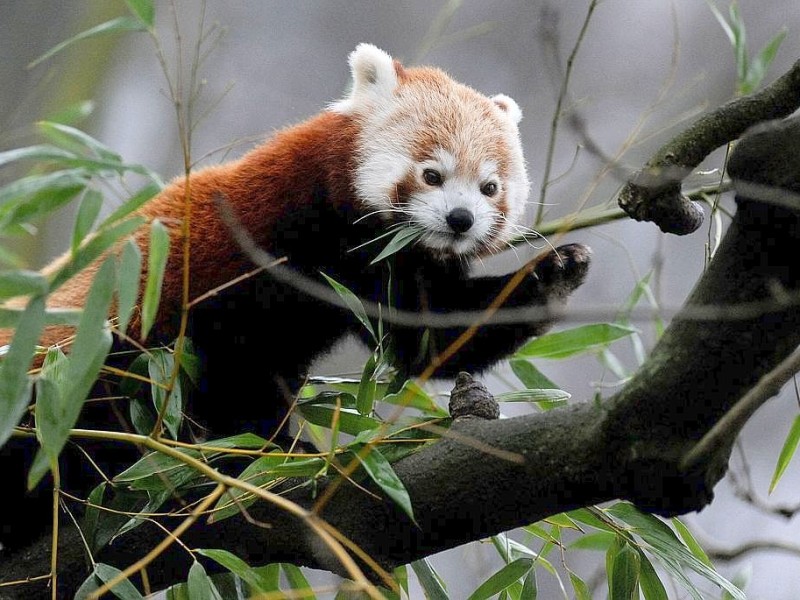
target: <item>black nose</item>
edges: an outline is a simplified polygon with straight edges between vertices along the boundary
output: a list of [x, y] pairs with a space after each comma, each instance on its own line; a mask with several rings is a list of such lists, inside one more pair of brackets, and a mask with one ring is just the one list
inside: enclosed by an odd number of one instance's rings
[[452, 210], [446, 217], [446, 222], [455, 233], [464, 233], [470, 229], [474, 222], [474, 217], [472, 212], [465, 208], [460, 207]]

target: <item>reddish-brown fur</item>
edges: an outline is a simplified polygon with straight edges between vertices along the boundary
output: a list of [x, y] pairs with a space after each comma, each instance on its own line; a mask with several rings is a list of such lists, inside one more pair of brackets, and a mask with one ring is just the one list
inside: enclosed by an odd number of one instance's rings
[[[239, 220], [257, 243], [269, 250], [277, 221], [309, 200], [313, 186], [320, 184], [330, 190], [332, 199], [353, 197], [349, 169], [334, 169], [333, 165], [350, 165], [353, 159], [356, 125], [350, 117], [331, 112], [324, 112], [306, 122], [279, 132], [269, 141], [236, 161], [223, 165], [209, 167], [192, 174], [190, 181], [190, 300], [229, 281], [252, 268], [252, 264], [242, 254], [223, 221], [214, 200], [218, 193], [233, 209]], [[170, 339], [177, 334], [175, 315], [180, 314], [183, 288], [183, 258], [182, 227], [185, 203], [185, 178], [178, 178], [137, 212], [148, 220], [133, 236], [141, 249], [146, 269], [150, 221], [160, 219], [170, 231], [170, 253], [164, 277], [156, 329], [161, 337]], [[69, 308], [82, 307], [93, 277], [101, 263], [102, 258], [62, 286], [48, 298], [50, 307]], [[40, 343], [46, 346], [63, 342], [74, 332], [69, 327], [50, 327], [44, 331]], [[0, 346], [11, 342], [12, 330], [0, 330]], [[138, 321], [135, 314], [128, 329], [135, 338]], [[45, 270], [52, 271], [65, 260], [65, 255]]]

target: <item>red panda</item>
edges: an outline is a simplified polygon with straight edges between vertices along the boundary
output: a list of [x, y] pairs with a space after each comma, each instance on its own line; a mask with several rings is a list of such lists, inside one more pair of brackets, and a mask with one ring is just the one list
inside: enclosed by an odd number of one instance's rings
[[[353, 87], [345, 97], [307, 121], [285, 129], [238, 160], [191, 174], [190, 267], [190, 300], [198, 297], [253, 269], [252, 261], [234, 240], [214, 199], [221, 196], [254, 241], [297, 272], [320, 281], [323, 272], [367, 300], [407, 311], [439, 313], [484, 310], [512, 276], [469, 277], [469, 260], [502, 251], [519, 230], [530, 188], [517, 125], [522, 115], [516, 102], [503, 94], [488, 98], [432, 67], [407, 68], [377, 47], [361, 43], [349, 57]], [[348, 332], [369, 340], [362, 325], [346, 309], [325, 303], [277, 279], [267, 269], [198, 303], [190, 312], [189, 334], [202, 361], [203, 375], [185, 410], [218, 437], [250, 429], [266, 435], [287, 397], [295, 392], [312, 361]], [[183, 287], [181, 228], [184, 211], [185, 181], [179, 178], [138, 211], [149, 220], [158, 218], [170, 228], [171, 244], [156, 324], [149, 343], [170, 342], [178, 333]], [[504, 304], [517, 307], [562, 301], [582, 282], [587, 270], [590, 252], [582, 245], [567, 245], [544, 257]], [[550, 324], [543, 322], [487, 324], [457, 353], [442, 365], [436, 375], [448, 376], [462, 370], [479, 371], [491, 366]], [[464, 331], [464, 327], [431, 328], [387, 325], [395, 364], [406, 376], [418, 373]], [[417, 242], [384, 261], [372, 262], [380, 248], [365, 243], [400, 223], [415, 226], [422, 232]], [[56, 291], [49, 300], [52, 306], [81, 307], [99, 261]], [[60, 327], [46, 330], [42, 344], [56, 344], [71, 332]], [[134, 235], [143, 253], [147, 253], [147, 225]], [[8, 332], [0, 332], [0, 347], [10, 339]], [[134, 318], [129, 331], [138, 330]]]
[[[487, 97], [431, 67], [407, 68], [374, 45], [361, 44], [350, 54], [352, 88], [348, 95], [305, 122], [283, 130], [238, 160], [191, 174], [191, 253], [189, 298], [196, 298], [253, 268], [223, 221], [214, 197], [223, 197], [253, 240], [292, 268], [314, 278], [324, 272], [364, 298], [406, 310], [443, 312], [485, 309], [510, 276], [468, 278], [468, 260], [501, 251], [518, 232], [530, 188], [517, 126], [522, 116], [517, 103], [506, 95]], [[204, 361], [205, 376], [192, 404], [193, 413], [215, 432], [226, 433], [244, 423], [253, 426], [292, 390], [313, 359], [349, 331], [364, 336], [359, 323], [340, 308], [326, 305], [276, 281], [266, 271], [194, 307], [189, 332]], [[157, 218], [169, 226], [172, 241], [153, 340], [169, 342], [177, 335], [183, 287], [181, 225], [184, 214], [185, 180], [177, 179], [138, 212], [149, 220]], [[540, 304], [564, 297], [582, 282], [588, 263], [588, 248], [572, 244], [556, 250], [511, 296], [505, 306]], [[463, 350], [442, 366], [439, 375], [486, 368], [544, 329], [544, 322], [484, 326]], [[435, 352], [443, 350], [463, 329], [432, 329], [427, 348], [421, 348], [423, 329], [397, 328], [390, 337], [398, 365], [411, 375], [425, 366]], [[388, 298], [390, 274], [386, 264], [371, 265], [376, 246], [362, 246], [396, 223], [416, 226], [423, 232], [416, 245], [391, 259], [392, 298]], [[259, 395], [252, 394], [235, 410], [211, 408], [230, 394], [234, 373], [261, 373], [265, 387]], [[51, 306], [80, 307], [85, 299], [96, 264], [61, 287], [50, 298]], [[70, 331], [51, 327], [41, 340], [44, 345], [59, 343]], [[147, 253], [147, 226], [134, 235], [143, 252]]]

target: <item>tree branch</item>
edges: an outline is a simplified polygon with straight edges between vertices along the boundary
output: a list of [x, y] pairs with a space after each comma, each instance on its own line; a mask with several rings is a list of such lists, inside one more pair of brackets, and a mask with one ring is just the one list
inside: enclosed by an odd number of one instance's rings
[[748, 96], [735, 99], [703, 116], [660, 148], [639, 172], [634, 174], [620, 192], [617, 202], [633, 219], [655, 222], [664, 232], [682, 235], [694, 232], [702, 223], [703, 214], [699, 204], [690, 200], [681, 194], [681, 181], [715, 149], [741, 136], [749, 127], [764, 121], [788, 116], [800, 106], [800, 61], [796, 61], [790, 70], [769, 86]]

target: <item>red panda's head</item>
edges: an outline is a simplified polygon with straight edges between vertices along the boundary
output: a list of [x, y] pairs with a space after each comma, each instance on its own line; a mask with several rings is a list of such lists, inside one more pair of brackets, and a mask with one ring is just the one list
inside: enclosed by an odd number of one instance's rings
[[440, 256], [484, 255], [497, 251], [512, 237], [523, 214], [529, 187], [517, 126], [522, 114], [515, 101], [504, 95], [487, 97], [455, 81], [438, 69], [424, 67], [405, 68], [385, 52], [370, 44], [360, 44], [349, 57], [352, 74], [352, 90], [347, 97], [331, 106], [331, 110], [353, 117], [359, 125], [354, 183], [359, 199], [367, 210], [377, 212], [393, 223], [407, 222], [424, 230], [420, 242]]

